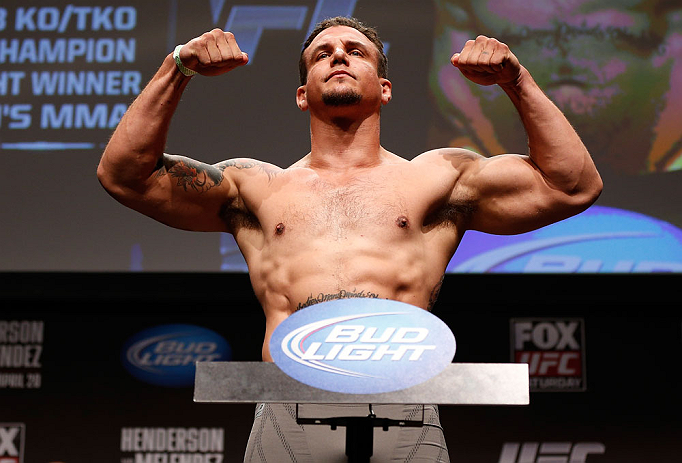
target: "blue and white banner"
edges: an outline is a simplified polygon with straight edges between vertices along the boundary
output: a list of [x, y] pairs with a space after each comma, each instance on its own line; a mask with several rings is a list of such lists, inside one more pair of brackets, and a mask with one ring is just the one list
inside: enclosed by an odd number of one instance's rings
[[380, 299], [349, 299], [331, 301], [315, 305], [294, 313], [280, 324], [271, 338], [270, 349], [274, 361], [285, 373], [306, 384], [323, 389], [337, 392], [363, 394], [380, 393], [405, 389], [428, 380], [442, 371], [453, 359], [456, 347], [454, 336], [445, 323], [427, 311], [401, 302]]
[[467, 231], [456, 254], [446, 270], [451, 273], [653, 273], [682, 272], [682, 230], [666, 222], [642, 214], [615, 208], [594, 206], [581, 214], [532, 232], [510, 236], [491, 235], [474, 231]]
[[201, 361], [229, 361], [231, 357], [231, 348], [228, 342], [216, 332], [204, 327], [186, 324], [170, 324], [156, 326], [139, 332], [127, 340], [121, 352], [122, 363], [129, 373], [139, 380], [156, 385], [170, 387], [189, 387], [194, 384], [195, 368], [195, 363]]

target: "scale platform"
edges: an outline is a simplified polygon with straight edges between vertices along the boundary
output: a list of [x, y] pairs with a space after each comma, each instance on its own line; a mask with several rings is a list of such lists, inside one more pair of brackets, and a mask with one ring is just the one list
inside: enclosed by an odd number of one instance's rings
[[503, 405], [529, 405], [529, 377], [527, 364], [451, 363], [438, 375], [420, 384], [399, 391], [370, 394], [353, 394], [328, 391], [307, 385], [289, 376], [273, 363], [263, 362], [197, 362], [196, 367], [194, 401], [201, 403], [342, 403], [402, 404]]

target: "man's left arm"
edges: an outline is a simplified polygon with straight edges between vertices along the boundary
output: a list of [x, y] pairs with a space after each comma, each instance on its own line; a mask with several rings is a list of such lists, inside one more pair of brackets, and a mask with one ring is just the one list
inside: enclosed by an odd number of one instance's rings
[[529, 155], [503, 155], [487, 158], [472, 156], [460, 162], [461, 172], [455, 194], [470, 199], [474, 206], [469, 228], [488, 232], [505, 234], [523, 232], [549, 224], [580, 212], [597, 200], [602, 188], [602, 181], [588, 151], [567, 119], [536, 84], [532, 77], [506, 45], [493, 38], [480, 36], [475, 40], [468, 41], [462, 51], [453, 55], [451, 62], [468, 79], [480, 85], [500, 85], [518, 110], [528, 136]]

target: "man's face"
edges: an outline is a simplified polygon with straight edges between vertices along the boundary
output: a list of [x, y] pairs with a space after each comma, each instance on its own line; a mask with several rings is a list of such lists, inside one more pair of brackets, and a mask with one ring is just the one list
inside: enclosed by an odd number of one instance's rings
[[[666, 94], [672, 81], [671, 70], [674, 61], [673, 50], [664, 43], [665, 28], [656, 22], [670, 18], [656, 16], [651, 2], [632, 0], [627, 4], [598, 0], [488, 0], [481, 2], [467, 2], [467, 8], [460, 9], [469, 25], [476, 25], [480, 33], [494, 35], [505, 42], [531, 72], [534, 78], [572, 123], [598, 161], [617, 171], [632, 173], [655, 169], [649, 156], [656, 124], [665, 105]], [[499, 146], [507, 149], [526, 144], [519, 126], [513, 130], [500, 129], [508, 125], [505, 119], [514, 118], [507, 101], [496, 88], [470, 88], [469, 92], [482, 102], [480, 107], [486, 118], [494, 124]], [[466, 39], [463, 35], [469, 32], [454, 23], [442, 43], [444, 55], [458, 50]], [[448, 96], [447, 84], [442, 83], [446, 66], [440, 65], [442, 70], [440, 86], [450, 101], [459, 96]], [[453, 48], [446, 53], [444, 49], [448, 40]], [[443, 2], [452, 5], [464, 5], [461, 1]], [[437, 56], [441, 64], [446, 56]]]
[[306, 85], [299, 87], [297, 99], [302, 110], [320, 102], [327, 107], [344, 107], [358, 105], [362, 103], [375, 104], [384, 103], [387, 84], [390, 98], [390, 82], [377, 76], [378, 51], [372, 42], [360, 32], [350, 26], [333, 26], [321, 32], [312, 42], [303, 54], [308, 70]]

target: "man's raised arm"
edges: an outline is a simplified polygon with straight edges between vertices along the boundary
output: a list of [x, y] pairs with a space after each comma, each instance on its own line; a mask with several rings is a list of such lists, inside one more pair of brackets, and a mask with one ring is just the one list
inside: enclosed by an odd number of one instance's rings
[[498, 84], [507, 94], [519, 112], [528, 136], [529, 155], [502, 155], [485, 158], [454, 153], [462, 173], [454, 194], [469, 201], [473, 205], [470, 228], [487, 232], [504, 234], [524, 232], [563, 219], [580, 212], [597, 200], [602, 188], [602, 182], [590, 155], [578, 135], [565, 117], [537, 85], [528, 71], [506, 45], [493, 38], [480, 36], [475, 40], [468, 41], [461, 52], [453, 55], [451, 62], [466, 78], [480, 85]]
[[194, 73], [210, 76], [220, 75], [248, 62], [248, 56], [240, 50], [232, 34], [215, 29], [188, 42], [175, 55], [169, 54], [153, 78], [132, 104], [119, 123], [106, 148], [97, 169], [98, 178], [105, 189], [121, 203], [174, 227], [195, 230], [220, 230], [222, 225], [216, 212], [220, 207], [220, 202], [237, 193], [231, 181], [223, 176], [223, 168], [202, 163], [186, 158], [163, 154], [171, 119], [178, 105], [182, 92]]

